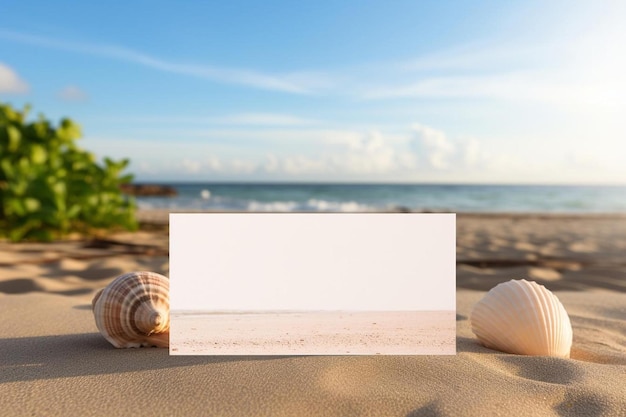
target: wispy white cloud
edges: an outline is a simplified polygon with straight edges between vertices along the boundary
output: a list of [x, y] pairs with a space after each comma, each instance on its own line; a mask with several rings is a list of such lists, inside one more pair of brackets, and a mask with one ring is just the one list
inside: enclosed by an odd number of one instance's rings
[[415, 134], [415, 138], [426, 152], [426, 156], [431, 167], [439, 170], [448, 168], [450, 156], [455, 152], [456, 148], [447, 138], [444, 132], [421, 124], [414, 124], [412, 128]]
[[74, 85], [70, 85], [65, 87], [59, 91], [58, 96], [61, 100], [71, 102], [79, 102], [86, 101], [89, 97], [85, 91]]
[[625, 10], [622, 4], [620, 12], [603, 15], [597, 19], [584, 19], [585, 24], [580, 23], [568, 28], [566, 23], [555, 24], [548, 30], [544, 28], [541, 35], [523, 31], [518, 37], [502, 37], [497, 40], [451, 45], [447, 48], [400, 62], [389, 63], [378, 70], [387, 76], [361, 84], [356, 93], [360, 98], [376, 100], [411, 99], [427, 100], [434, 99], [458, 99], [467, 101], [485, 99], [523, 103], [545, 103], [563, 109], [575, 109], [607, 111], [626, 104], [626, 56], [623, 51], [623, 46], [626, 42], [626, 26], [622, 23]]
[[184, 171], [184, 172], [192, 174], [200, 172], [202, 168], [202, 164], [198, 161], [186, 158], [182, 160], [182, 167]]
[[410, 135], [387, 134], [377, 131], [325, 130], [304, 130], [284, 129], [282, 138], [276, 139], [275, 134], [278, 130], [273, 130], [255, 141], [280, 142], [289, 138], [299, 146], [269, 147], [270, 151], [259, 153], [254, 151], [255, 147], [249, 153], [244, 145], [229, 146], [228, 141], [198, 143], [181, 140], [176, 147], [167, 149], [152, 145], [150, 154], [145, 152], [145, 143], [139, 138], [134, 139], [88, 138], [90, 148], [95, 150], [98, 155], [110, 155], [114, 157], [129, 157], [142, 173], [153, 175], [155, 166], [162, 175], [189, 175], [193, 176], [210, 175], [230, 176], [255, 175], [278, 178], [288, 175], [296, 177], [312, 177], [330, 175], [346, 175], [351, 176], [401, 173], [415, 168], [417, 159], [410, 147]]
[[0, 62], [0, 93], [4, 93], [17, 94], [24, 93], [28, 92], [29, 88], [28, 84], [10, 67]]
[[416, 123], [411, 126], [412, 133], [411, 140], [413, 151], [426, 163], [426, 167], [440, 173], [452, 173], [462, 179], [464, 175], [475, 174], [482, 172], [494, 172], [500, 169], [506, 169], [506, 167], [498, 165], [506, 155], [498, 154], [494, 155], [486, 151], [481, 141], [474, 137], [461, 136], [451, 138], [442, 130]]
[[480, 143], [476, 138], [470, 138], [465, 140], [462, 144], [463, 152], [463, 161], [466, 166], [470, 168], [476, 167], [483, 162], [488, 159], [488, 155], [482, 150]]
[[428, 77], [414, 83], [404, 85], [384, 87], [373, 89], [364, 93], [364, 98], [374, 99], [417, 98], [427, 99], [436, 98], [467, 99], [479, 99], [483, 98], [516, 102], [522, 101], [533, 102], [541, 102], [560, 105], [613, 105], [614, 86], [589, 81], [572, 79], [569, 75], [547, 72], [517, 72], [506, 74], [470, 76]]
[[416, 159], [414, 154], [408, 149], [404, 140], [399, 140], [393, 135], [386, 135], [377, 130], [364, 133], [356, 133], [350, 136], [331, 138], [325, 142], [336, 145], [339, 149], [327, 153], [327, 159], [330, 166], [334, 166], [337, 171], [343, 170], [355, 174], [390, 173], [410, 170], [416, 167]]
[[332, 82], [328, 76], [318, 73], [310, 72], [279, 74], [269, 74], [252, 70], [206, 65], [195, 65], [169, 61], [121, 46], [106, 45], [68, 41], [49, 38], [0, 29], [0, 39], [52, 49], [99, 56], [133, 63], [161, 71], [197, 77], [219, 82], [242, 85], [267, 90], [301, 94], [313, 94], [316, 89], [329, 86]]
[[[131, 161], [130, 171], [137, 173], [140, 180], [169, 178], [175, 179], [278, 180], [290, 179], [295, 180], [333, 181], [340, 180], [380, 181], [509, 182], [543, 182], [547, 179], [586, 183], [596, 181], [616, 181], [626, 175], [621, 154], [617, 153], [611, 161], [573, 149], [560, 157], [526, 158], [523, 154], [485, 145], [485, 140], [477, 137], [450, 135], [443, 130], [422, 124], [414, 124], [404, 128], [403, 133], [392, 133], [382, 130], [335, 130], [287, 129], [283, 138], [277, 139], [273, 136], [281, 129], [271, 129], [269, 134], [248, 144], [241, 142], [234, 144], [227, 140], [197, 142], [182, 135], [175, 147], [153, 141], [149, 152], [145, 151], [145, 138], [87, 138], [85, 144], [100, 156], [108, 155], [115, 158], [129, 157]], [[562, 173], [561, 177], [553, 177], [555, 169]], [[288, 138], [295, 142], [298, 146], [289, 146]]]
[[367, 132], [359, 128], [341, 128], [310, 126], [306, 125], [298, 126], [289, 125], [281, 126], [271, 126], [261, 129], [256, 126], [238, 125], [226, 126], [202, 128], [202, 126], [185, 128], [143, 128], [133, 129], [132, 133], [137, 136], [167, 139], [173, 137], [184, 138], [197, 143], [201, 141], [212, 141], [224, 144], [231, 140], [237, 142], [242, 146], [246, 144], [254, 144], [264, 143], [268, 145], [297, 144], [302, 145], [310, 144], [314, 145], [324, 143], [342, 143], [346, 141], [359, 141], [361, 136]]
[[143, 115], [133, 115], [131, 116], [122, 114], [113, 116], [91, 116], [88, 121], [107, 122], [113, 122], [120, 124], [158, 125], [160, 131], [167, 129], [171, 126], [180, 132], [180, 125], [193, 125], [195, 129], [199, 126], [226, 126], [243, 127], [247, 126], [266, 127], [314, 126], [323, 124], [324, 120], [303, 117], [296, 115], [284, 113], [254, 112], [243, 112], [241, 113], [233, 113], [214, 116], [201, 116]]
[[[548, 40], [544, 39], [542, 43], [532, 43], [520, 41], [472, 41], [450, 46], [450, 47], [398, 63], [394, 65], [398, 70], [405, 72], [449, 71], [453, 72], [458, 71], [484, 70], [499, 71], [517, 69], [532, 68], [547, 60], [554, 59], [554, 55], [559, 45], [552, 39]], [[563, 51], [558, 52], [562, 55]]]
[[302, 126], [319, 124], [320, 121], [286, 114], [264, 113], [240, 113], [238, 114], [227, 115], [219, 117], [211, 118], [210, 117], [209, 122], [217, 124], [232, 125], [270, 126]]
[[[97, 139], [89, 145], [99, 151], [113, 150], [135, 155], [140, 159], [159, 157], [186, 160], [184, 171], [227, 172], [231, 170], [270, 172], [286, 174], [303, 173], [337, 173], [364, 174], [406, 172], [416, 169], [435, 169], [444, 171], [452, 167], [469, 166], [485, 162], [485, 156], [476, 138], [451, 140], [443, 131], [421, 124], [415, 124], [399, 132], [394, 133], [377, 129], [348, 129], [274, 128], [266, 130], [248, 129], [208, 129], [169, 131], [168, 135], [179, 138], [176, 148], [159, 146], [154, 142], [149, 154], [141, 155], [142, 148], [140, 136], [153, 137], [153, 131], [145, 131], [136, 139], [121, 140]], [[197, 138], [220, 139], [199, 142]], [[258, 149], [270, 150], [259, 155]]]

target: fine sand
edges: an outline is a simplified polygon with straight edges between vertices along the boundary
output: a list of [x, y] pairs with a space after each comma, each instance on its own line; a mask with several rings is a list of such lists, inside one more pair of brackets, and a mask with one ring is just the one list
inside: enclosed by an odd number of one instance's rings
[[323, 355], [448, 355], [456, 353], [455, 338], [456, 327], [454, 311], [358, 311], [241, 312], [241, 313], [173, 311], [171, 316], [170, 355]]
[[[160, 415], [351, 416], [458, 416], [522, 415], [545, 416], [626, 416], [626, 216], [493, 215], [457, 215], [457, 269], [456, 356], [169, 356], [167, 348], [115, 349], [97, 332], [90, 309], [92, 295], [117, 275], [134, 270], [149, 270], [168, 274], [168, 238], [166, 228], [154, 226], [141, 232], [118, 234], [105, 239], [44, 244], [0, 244], [0, 415], [90, 416]], [[472, 306], [494, 285], [512, 278], [532, 278], [555, 292], [570, 315], [575, 336], [571, 358], [530, 357], [502, 353], [482, 347], [471, 331], [469, 318]], [[165, 220], [154, 213], [147, 213], [159, 221]]]

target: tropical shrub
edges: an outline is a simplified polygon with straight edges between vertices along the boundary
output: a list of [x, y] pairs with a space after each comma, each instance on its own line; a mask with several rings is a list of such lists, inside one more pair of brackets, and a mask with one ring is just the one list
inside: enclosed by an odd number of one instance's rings
[[133, 175], [121, 175], [129, 161], [125, 159], [117, 162], [105, 157], [104, 164], [98, 164], [93, 154], [79, 148], [74, 142], [81, 136], [80, 126], [65, 117], [55, 128], [42, 114], [33, 122], [27, 122], [28, 106], [22, 111], [15, 110], [9, 105], [0, 103], [0, 234], [13, 241], [26, 240], [48, 241], [75, 232], [90, 234], [101, 230], [114, 228], [135, 229], [137, 225], [135, 218], [135, 203], [133, 199], [120, 193], [120, 185], [131, 182]]

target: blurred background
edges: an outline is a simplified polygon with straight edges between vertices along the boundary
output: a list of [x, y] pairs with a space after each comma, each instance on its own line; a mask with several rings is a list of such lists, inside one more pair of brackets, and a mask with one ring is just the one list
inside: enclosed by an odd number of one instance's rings
[[349, 0], [340, 2], [172, 2], [149, 1], [93, 3], [26, 1], [3, 3], [0, 24], [0, 101], [19, 108], [31, 103], [33, 117], [40, 112], [55, 122], [67, 116], [82, 126], [81, 146], [99, 157], [130, 158], [128, 168], [136, 183], [153, 183], [173, 186], [176, 196], [138, 197], [139, 209], [287, 211], [343, 211], [626, 212], [626, 46], [626, 3], [618, 1], [391, 2]]

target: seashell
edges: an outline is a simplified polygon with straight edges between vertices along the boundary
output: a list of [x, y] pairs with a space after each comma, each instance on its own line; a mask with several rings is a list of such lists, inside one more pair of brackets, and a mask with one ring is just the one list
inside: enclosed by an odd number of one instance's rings
[[125, 348], [146, 346], [169, 347], [169, 339], [170, 318], [169, 309], [169, 278], [153, 272], [142, 271], [128, 273], [118, 277], [93, 297], [92, 307], [96, 325], [103, 336], [114, 346], [118, 348]]
[[569, 358], [572, 342], [573, 333], [569, 317], [563, 306], [556, 296], [543, 286], [531, 281], [522, 280], [513, 280], [499, 284], [488, 292], [474, 307], [471, 314], [471, 329], [483, 345], [489, 348], [509, 353], [527, 355], [555, 356]]

